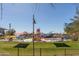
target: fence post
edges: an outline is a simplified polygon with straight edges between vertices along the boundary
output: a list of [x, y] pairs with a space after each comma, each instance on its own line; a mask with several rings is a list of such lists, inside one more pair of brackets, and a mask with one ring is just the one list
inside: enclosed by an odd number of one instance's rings
[[19, 47], [17, 50], [17, 54], [19, 57]]
[[[55, 47], [54, 50], [52, 49], [56, 54], [56, 49], [57, 50]], [[55, 57], [57, 55], [55, 54], [54, 54]]]
[[40, 48], [40, 56], [42, 55], [41, 52], [42, 52], [41, 49], [43, 48]]
[[64, 52], [66, 57], [66, 48], [64, 49], [65, 51]]

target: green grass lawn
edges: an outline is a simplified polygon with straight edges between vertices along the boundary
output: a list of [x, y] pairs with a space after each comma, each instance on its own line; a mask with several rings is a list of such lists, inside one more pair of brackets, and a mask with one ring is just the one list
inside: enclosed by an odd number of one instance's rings
[[[75, 42], [77, 41], [72, 41], [74, 42], [71, 41], [69, 42], [63, 42], [66, 44], [70, 46], [71, 47], [67, 47], [66, 49], [69, 49], [65, 51], [65, 49], [66, 48], [61, 47], [63, 48], [56, 47], [53, 43], [49, 42], [48, 43], [44, 42], [35, 42], [34, 46], [35, 44], [35, 55], [40, 55], [40, 49], [41, 47], [41, 51], [42, 55], [48, 56], [57, 55], [65, 55], [65, 52], [66, 52], [67, 55], [73, 55], [71, 54], [75, 55], [79, 55], [79, 41]], [[14, 48], [14, 45], [15, 47], [18, 43], [19, 45], [19, 42], [0, 42], [0, 55], [8, 55], [13, 56], [11, 55], [17, 56], [18, 54], [18, 48]], [[20, 47], [19, 52], [20, 50], [19, 55], [23, 56], [21, 55], [25, 56], [23, 55], [29, 56], [33, 55], [33, 50], [32, 46], [33, 48], [33, 43], [28, 43], [29, 45], [25, 48], [21, 48]], [[58, 42], [57, 41], [57, 43], [58, 43]]]
[[[48, 43], [46, 42], [35, 42], [34, 46], [35, 44], [35, 48], [55, 48], [56, 47], [53, 43], [49, 42]], [[31, 44], [26, 48], [32, 48], [33, 47], [33, 43], [29, 43]]]

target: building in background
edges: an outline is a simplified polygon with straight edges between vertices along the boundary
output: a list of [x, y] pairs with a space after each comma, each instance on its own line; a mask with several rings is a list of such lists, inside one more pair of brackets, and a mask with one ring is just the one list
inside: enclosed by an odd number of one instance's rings
[[35, 38], [36, 41], [41, 41], [41, 33], [39, 27], [36, 31]]
[[3, 28], [0, 28], [0, 36], [5, 35], [5, 33], [7, 29]]

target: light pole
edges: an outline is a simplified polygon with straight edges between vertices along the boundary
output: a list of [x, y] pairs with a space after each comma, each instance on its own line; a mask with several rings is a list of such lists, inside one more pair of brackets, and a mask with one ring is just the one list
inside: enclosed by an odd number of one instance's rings
[[35, 26], [36, 22], [34, 17], [34, 13], [33, 15], [33, 56], [35, 56], [35, 48], [34, 44], [35, 46], [34, 41], [35, 35], [34, 30], [35, 32]]
[[32, 40], [33, 44], [33, 56], [35, 56], [35, 43], [34, 42], [35, 34], [34, 30], [35, 32], [35, 25], [36, 23], [34, 15], [37, 9], [37, 3], [36, 6], [33, 11], [33, 19], [32, 17], [33, 25], [33, 36]]
[[11, 31], [11, 23], [9, 23], [9, 40], [10, 42], [10, 37], [11, 33], [10, 35]]

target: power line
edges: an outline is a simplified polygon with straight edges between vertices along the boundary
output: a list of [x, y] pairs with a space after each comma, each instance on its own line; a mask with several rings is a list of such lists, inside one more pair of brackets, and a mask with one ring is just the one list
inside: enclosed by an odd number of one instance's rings
[[35, 14], [37, 6], [37, 5], [36, 3], [33, 9], [33, 14]]
[[50, 6], [54, 8], [56, 8], [54, 3], [49, 3]]

